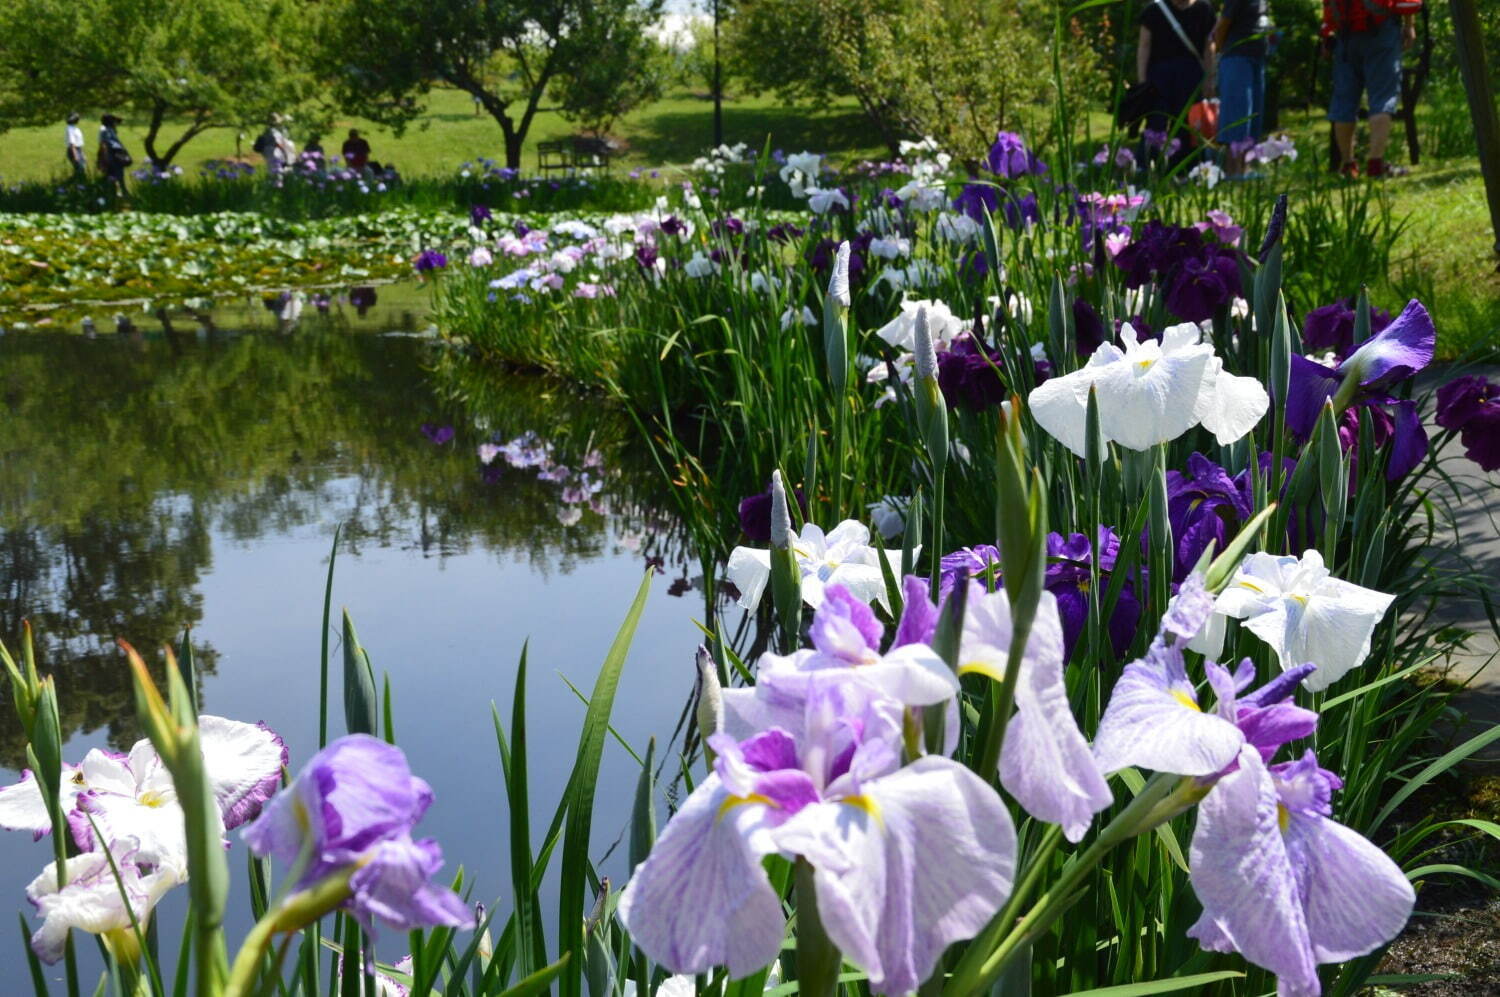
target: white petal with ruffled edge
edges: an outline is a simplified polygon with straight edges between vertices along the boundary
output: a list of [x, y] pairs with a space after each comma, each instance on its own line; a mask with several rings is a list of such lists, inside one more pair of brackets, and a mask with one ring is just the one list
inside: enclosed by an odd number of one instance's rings
[[1259, 380], [1253, 377], [1234, 375], [1224, 370], [1222, 362], [1216, 355], [1208, 365], [1197, 402], [1197, 415], [1202, 425], [1213, 434], [1220, 446], [1227, 446], [1247, 435], [1269, 411], [1269, 395]]
[[712, 774], [695, 789], [658, 838], [648, 858], [635, 869], [619, 901], [618, 915], [635, 943], [651, 958], [675, 973], [696, 974], [726, 965], [731, 979], [742, 978], [771, 963], [779, 953], [786, 926], [779, 897], [771, 887], [760, 859], [776, 850], [763, 821], [768, 807], [759, 803], [736, 804], [717, 776]]
[[[67, 885], [58, 889], [56, 863], [51, 863], [26, 887], [26, 893], [42, 918], [42, 924], [31, 937], [31, 944], [38, 957], [50, 964], [61, 960], [69, 930], [76, 929], [95, 934], [131, 928], [131, 911], [142, 928], [153, 907], [165, 892], [182, 880], [173, 870], [161, 869], [143, 874], [133, 860], [133, 843], [126, 839], [113, 856], [121, 878], [116, 879], [109, 857], [102, 852], [87, 853], [66, 860]], [[122, 888], [131, 901], [128, 910], [122, 895]]]
[[726, 565], [726, 577], [741, 593], [737, 604], [742, 608], [752, 611], [757, 608], [770, 578], [770, 550], [740, 546], [733, 549]]
[[264, 725], [245, 723], [209, 715], [199, 717], [199, 731], [206, 772], [227, 829], [232, 829], [254, 818], [279, 787], [282, 768], [288, 763], [288, 752], [281, 738]]
[[928, 756], [886, 776], [864, 783], [860, 797], [806, 807], [773, 834], [783, 849], [804, 856], [814, 865], [819, 915], [830, 938], [849, 959], [869, 973], [871, 989], [881, 994], [904, 994], [916, 989], [933, 971], [946, 947], [981, 931], [1010, 894], [1014, 875], [1016, 840], [1010, 817], [998, 795], [972, 772], [950, 759]]

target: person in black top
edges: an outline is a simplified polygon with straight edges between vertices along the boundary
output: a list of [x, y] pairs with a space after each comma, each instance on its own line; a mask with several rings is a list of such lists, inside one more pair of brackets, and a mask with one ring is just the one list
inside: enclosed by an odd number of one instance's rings
[[1212, 36], [1216, 18], [1212, 5], [1206, 0], [1153, 0], [1141, 14], [1137, 58], [1137, 80], [1151, 85], [1155, 98], [1155, 109], [1147, 117], [1146, 127], [1159, 132], [1170, 132], [1173, 119], [1183, 117], [1203, 86], [1206, 67], [1211, 64]]
[[1264, 100], [1265, 68], [1269, 35], [1272, 29], [1268, 13], [1268, 0], [1224, 0], [1224, 5], [1213, 34], [1215, 50], [1219, 53], [1217, 73], [1217, 89], [1220, 99], [1219, 125], [1217, 142], [1227, 150], [1226, 172], [1231, 176], [1243, 175], [1245, 154], [1251, 144], [1263, 135], [1262, 117]]

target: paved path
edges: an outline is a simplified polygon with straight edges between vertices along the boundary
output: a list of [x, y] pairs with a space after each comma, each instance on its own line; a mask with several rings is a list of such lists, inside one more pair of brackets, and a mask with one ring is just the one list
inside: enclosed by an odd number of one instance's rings
[[[1456, 438], [1442, 452], [1442, 467], [1460, 487], [1458, 497], [1443, 481], [1436, 482], [1436, 491], [1444, 502], [1451, 503], [1459, 553], [1479, 575], [1500, 615], [1500, 472], [1487, 473], [1463, 456], [1463, 448]], [[1473, 674], [1469, 686], [1458, 695], [1457, 706], [1467, 715], [1468, 737], [1500, 722], [1500, 644], [1478, 598], [1450, 600], [1436, 610], [1436, 620], [1464, 628], [1474, 635], [1465, 649], [1450, 656], [1449, 675], [1458, 682]], [[1473, 759], [1486, 770], [1500, 770], [1500, 743], [1494, 743]], [[1500, 365], [1476, 370], [1493, 380], [1500, 379]], [[1434, 381], [1447, 381], [1448, 372], [1437, 372]], [[1429, 416], [1429, 428], [1436, 430]]]

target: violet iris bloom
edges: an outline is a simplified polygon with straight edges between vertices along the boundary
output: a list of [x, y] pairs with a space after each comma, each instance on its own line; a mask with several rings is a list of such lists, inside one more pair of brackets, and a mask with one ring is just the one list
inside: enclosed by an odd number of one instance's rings
[[1199, 257], [1186, 259], [1177, 267], [1166, 292], [1165, 304], [1170, 311], [1185, 322], [1201, 322], [1212, 318], [1219, 309], [1227, 306], [1242, 293], [1238, 256], [1234, 251], [1221, 247], [1208, 249]]
[[990, 171], [1000, 177], [1009, 179], [1029, 175], [1042, 175], [1048, 171], [1048, 166], [1027, 148], [1021, 136], [1013, 132], [1000, 131], [988, 153], [985, 164]]
[[422, 424], [420, 428], [423, 435], [431, 442], [436, 445], [443, 445], [451, 441], [455, 435], [455, 431], [452, 425], [439, 425], [429, 422]]
[[483, 222], [492, 220], [492, 214], [490, 209], [485, 204], [473, 204], [470, 209], [470, 216], [472, 224], [476, 227], [481, 226]]
[[985, 221], [986, 211], [991, 215], [998, 213], [999, 205], [997, 188], [990, 184], [970, 183], [965, 185], [960, 193], [952, 203], [953, 209], [979, 222]]
[[1326, 402], [1332, 399], [1345, 405], [1388, 406], [1394, 422], [1386, 476], [1393, 481], [1411, 471], [1427, 453], [1427, 438], [1414, 402], [1396, 399], [1386, 394], [1386, 389], [1425, 368], [1434, 359], [1435, 329], [1425, 307], [1413, 299], [1390, 325], [1358, 347], [1334, 369], [1301, 356], [1292, 356], [1285, 423], [1300, 440], [1309, 439]]
[[258, 819], [240, 833], [255, 855], [270, 856], [290, 869], [306, 854], [306, 866], [294, 888], [303, 889], [330, 875], [354, 869], [349, 881], [351, 895], [343, 904], [372, 933], [376, 918], [398, 931], [437, 925], [473, 927], [474, 913], [453, 891], [428, 881], [442, 865], [442, 851], [434, 839], [413, 840], [411, 832], [433, 800], [428, 783], [412, 775], [402, 750], [369, 735], [357, 734], [339, 738], [310, 759], [290, 785], [268, 803]]
[[722, 964], [732, 979], [745, 977], [777, 958], [786, 930], [785, 915], [761, 861], [770, 854], [805, 858], [813, 867], [818, 914], [832, 943], [868, 973], [871, 990], [881, 994], [908, 994], [930, 976], [947, 945], [978, 934], [1011, 893], [1017, 841], [1004, 803], [982, 779], [949, 758], [928, 756], [901, 768], [903, 709], [849, 669], [828, 670], [809, 682], [800, 737], [776, 727], [740, 742], [721, 732], [708, 741], [717, 754], [714, 773], [701, 782], [668, 824], [648, 857], [634, 872], [619, 901], [618, 916], [642, 951], [675, 973], [702, 973]]
[[[738, 513], [741, 528], [747, 538], [753, 542], [770, 543], [771, 536], [772, 488], [768, 486], [767, 491], [746, 497], [739, 502]], [[802, 513], [801, 518], [805, 520], [807, 515], [806, 500], [802, 489], [798, 488], [794, 490], [794, 498]]]
[[435, 250], [428, 249], [420, 252], [414, 260], [414, 269], [420, 273], [430, 272], [447, 267], [447, 259], [446, 255]]
[[1126, 273], [1126, 286], [1134, 290], [1151, 281], [1153, 275], [1165, 275], [1187, 260], [1201, 258], [1204, 246], [1203, 234], [1191, 227], [1174, 226], [1153, 219], [1140, 228], [1131, 244], [1115, 255], [1114, 264]]
[[1232, 479], [1224, 469], [1197, 452], [1189, 456], [1187, 472], [1167, 471], [1168, 514], [1176, 549], [1174, 580], [1184, 580], [1210, 543], [1215, 543], [1215, 550], [1223, 550], [1227, 541], [1252, 514], [1249, 475], [1244, 474]]
[[[1074, 298], [1072, 307], [1075, 335], [1075, 352], [1080, 359], [1088, 359], [1106, 339], [1106, 332], [1103, 321], [1092, 305], [1085, 298]], [[1139, 332], [1143, 326], [1135, 326]]]
[[[1348, 299], [1341, 299], [1328, 305], [1313, 309], [1305, 315], [1302, 332], [1303, 348], [1309, 352], [1330, 350], [1342, 358], [1353, 345], [1355, 325], [1354, 303]], [[1392, 317], [1385, 309], [1371, 308], [1371, 334], [1381, 333], [1393, 321]]]
[[1467, 456], [1486, 471], [1500, 470], [1500, 386], [1476, 374], [1458, 378], [1444, 385], [1437, 393], [1437, 423], [1445, 429], [1462, 432], [1462, 440]]
[[999, 351], [986, 351], [974, 336], [966, 334], [956, 338], [948, 349], [937, 356], [939, 386], [945, 399], [950, 406], [977, 412], [999, 407], [1007, 398], [1007, 388], [1001, 376], [1002, 356]]
[[[1091, 563], [1095, 552], [1084, 534], [1074, 533], [1065, 538], [1054, 531], [1047, 538], [1048, 563], [1045, 575], [1045, 589], [1056, 597], [1062, 622], [1064, 641], [1064, 660], [1071, 659], [1074, 648], [1086, 625], [1091, 595]], [[1134, 592], [1133, 581], [1127, 581], [1122, 589], [1106, 627], [1115, 656], [1123, 656], [1133, 640], [1139, 622], [1141, 607]], [[1101, 588], [1107, 589], [1119, 554], [1121, 539], [1111, 528], [1100, 525], [1097, 539]]]

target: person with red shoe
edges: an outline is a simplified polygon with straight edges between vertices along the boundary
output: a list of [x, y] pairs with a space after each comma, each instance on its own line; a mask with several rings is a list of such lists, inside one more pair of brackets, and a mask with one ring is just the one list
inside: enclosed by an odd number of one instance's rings
[[1332, 89], [1328, 118], [1332, 123], [1341, 160], [1340, 172], [1352, 177], [1360, 174], [1354, 151], [1355, 123], [1361, 96], [1368, 93], [1369, 121], [1369, 146], [1364, 175], [1381, 178], [1391, 172], [1384, 159], [1394, 115], [1400, 102], [1402, 54], [1415, 40], [1414, 14], [1421, 9], [1421, 0], [1323, 0], [1323, 20], [1321, 32], [1325, 45], [1331, 48], [1333, 66]]

